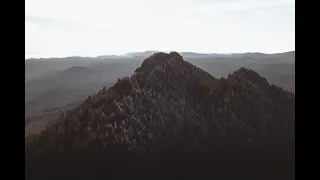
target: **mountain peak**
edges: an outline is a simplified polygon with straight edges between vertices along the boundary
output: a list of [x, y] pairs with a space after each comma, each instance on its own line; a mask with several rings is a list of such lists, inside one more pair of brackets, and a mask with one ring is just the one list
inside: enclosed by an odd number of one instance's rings
[[240, 69], [236, 71], [232, 74], [228, 76], [228, 80], [230, 81], [234, 81], [238, 82], [240, 81], [244, 83], [247, 82], [248, 85], [248, 83], [251, 85], [258, 86], [264, 89], [269, 85], [268, 81], [263, 77], [261, 76], [256, 72], [254, 70], [243, 67], [240, 68]]
[[182, 59], [182, 57], [178, 52], [174, 51], [173, 51], [169, 53], [171, 54], [170, 55], [176, 58], [181, 59]]
[[[294, 135], [294, 98], [288, 98], [283, 92], [264, 82], [263, 78], [257, 73], [249, 69], [242, 68], [235, 72], [226, 79], [216, 79], [208, 73], [186, 61], [176, 52], [166, 53], [158, 52], [146, 58], [133, 76], [120, 79], [112, 88], [102, 90], [95, 95], [91, 96], [79, 106], [73, 110], [61, 116], [59, 122], [37, 136], [27, 144], [27, 151], [29, 159], [27, 166], [34, 167], [35, 172], [44, 164], [31, 159], [42, 153], [49, 155], [43, 157], [42, 162], [51, 162], [45, 157], [70, 157], [70, 154], [83, 153], [73, 160], [70, 167], [77, 166], [85, 170], [85, 165], [90, 164], [86, 161], [82, 164], [77, 163], [79, 157], [99, 160], [103, 157], [106, 161], [102, 162], [101, 169], [108, 170], [105, 165], [109, 163], [114, 168], [121, 158], [126, 157], [126, 162], [135, 163], [142, 158], [143, 168], [151, 166], [160, 167], [172, 165], [172, 157], [180, 156], [181, 160], [206, 153], [206, 160], [212, 155], [226, 158], [230, 157], [225, 150], [230, 147], [235, 151], [234, 147], [250, 149], [258, 147], [279, 148], [291, 148]], [[233, 166], [235, 162], [233, 158], [219, 160], [215, 158], [210, 159], [211, 166], [213, 161], [219, 167], [222, 163], [226, 163], [228, 167]], [[283, 154], [279, 153], [272, 166], [278, 163]], [[257, 165], [253, 160], [251, 166], [247, 165], [250, 172]], [[62, 165], [67, 162], [72, 162], [63, 158], [58, 162]], [[245, 158], [246, 164], [249, 158], [255, 159], [259, 155]], [[263, 162], [261, 169], [268, 169]], [[243, 169], [244, 163], [240, 162], [239, 164]], [[180, 161], [180, 166], [186, 165]], [[282, 162], [287, 163], [285, 157]], [[140, 167], [133, 166], [127, 169]], [[182, 154], [187, 156], [181, 158]], [[242, 153], [239, 158], [244, 157]], [[144, 172], [148, 170], [139, 169]], [[201, 165], [196, 164], [197, 168]]]
[[143, 62], [141, 66], [143, 68], [151, 68], [157, 65], [163, 64], [169, 61], [170, 60], [181, 60], [183, 59], [181, 55], [180, 55], [176, 52], [172, 52], [168, 54], [169, 53], [160, 52], [156, 52], [158, 53], [155, 53], [143, 61]]

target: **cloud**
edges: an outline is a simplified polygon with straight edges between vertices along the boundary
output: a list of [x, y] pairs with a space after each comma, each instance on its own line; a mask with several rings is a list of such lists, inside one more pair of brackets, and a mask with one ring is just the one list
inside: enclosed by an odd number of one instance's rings
[[34, 16], [25, 16], [25, 23], [30, 23], [35, 24], [39, 26], [43, 26], [47, 27], [58, 26], [58, 27], [70, 25], [72, 24], [68, 23], [52, 18], [48, 17], [44, 17], [38, 16], [40, 17]]
[[114, 21], [125, 21], [128, 19], [136, 19], [147, 20], [151, 18], [156, 18], [185, 17], [209, 17], [213, 15], [230, 12], [233, 13], [247, 11], [253, 11], [286, 6], [294, 6], [294, 0], [222, 0], [201, 0], [200, 2], [193, 0], [164, 0], [160, 1], [150, 0], [137, 0], [133, 1], [129, 0], [89, 0], [91, 1], [71, 0], [66, 1], [58, 0], [49, 0], [45, 1], [39, 0], [26, 0], [26, 14], [32, 17], [38, 17], [55, 19], [57, 21], [62, 21], [67, 20], [76, 23], [81, 23], [93, 26], [100, 26], [106, 22], [114, 23]]

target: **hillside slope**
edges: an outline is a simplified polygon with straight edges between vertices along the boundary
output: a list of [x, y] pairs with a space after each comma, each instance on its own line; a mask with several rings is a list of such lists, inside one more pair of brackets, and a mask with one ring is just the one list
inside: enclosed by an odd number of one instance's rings
[[78, 66], [74, 66], [69, 68], [62, 70], [28, 81], [25, 85], [25, 116], [30, 116], [41, 111], [41, 108], [54, 108], [59, 106], [62, 107], [68, 103], [72, 102], [76, 100], [83, 99], [98, 89], [102, 89], [103, 85], [110, 86], [113, 82], [108, 79], [106, 74], [102, 72], [95, 69]]
[[162, 177], [170, 178], [176, 175], [190, 175], [194, 173], [198, 175], [210, 175], [214, 177], [235, 178], [253, 178], [292, 179], [294, 174], [294, 150], [295, 95], [270, 84], [265, 79], [255, 72], [249, 69], [242, 68], [225, 78], [217, 79], [201, 69], [185, 61], [179, 54], [173, 52], [169, 54], [163, 53], [156, 53], [145, 60], [132, 76], [121, 79], [113, 86], [108, 89], [104, 88], [96, 94], [88, 97], [85, 101], [76, 108], [61, 115], [58, 121], [40, 134], [27, 137], [26, 142], [26, 178], [31, 179], [53, 179], [70, 177], [84, 179], [132, 177], [138, 176], [147, 178]]

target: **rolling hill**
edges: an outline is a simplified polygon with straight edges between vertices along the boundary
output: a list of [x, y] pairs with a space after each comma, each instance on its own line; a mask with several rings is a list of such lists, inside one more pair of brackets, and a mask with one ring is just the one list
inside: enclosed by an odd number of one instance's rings
[[78, 66], [74, 66], [63, 70], [59, 70], [54, 72], [50, 74], [48, 73], [45, 75], [29, 81], [25, 85], [25, 99], [26, 115], [31, 115], [36, 112], [41, 108], [48, 108], [61, 107], [69, 103], [86, 97], [97, 90], [114, 82], [108, 81], [109, 79], [105, 77], [105, 74], [97, 70], [89, 68]]

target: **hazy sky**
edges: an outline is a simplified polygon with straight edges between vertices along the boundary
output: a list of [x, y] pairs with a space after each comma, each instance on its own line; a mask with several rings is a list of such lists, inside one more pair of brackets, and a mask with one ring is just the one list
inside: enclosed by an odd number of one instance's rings
[[173, 50], [178, 51], [213, 53], [258, 52], [270, 53], [290, 51], [295, 49], [295, 0], [26, 0], [25, 15], [25, 49], [26, 57], [36, 57], [69, 56], [75, 55], [84, 56], [92, 56], [151, 50], [169, 51]]

